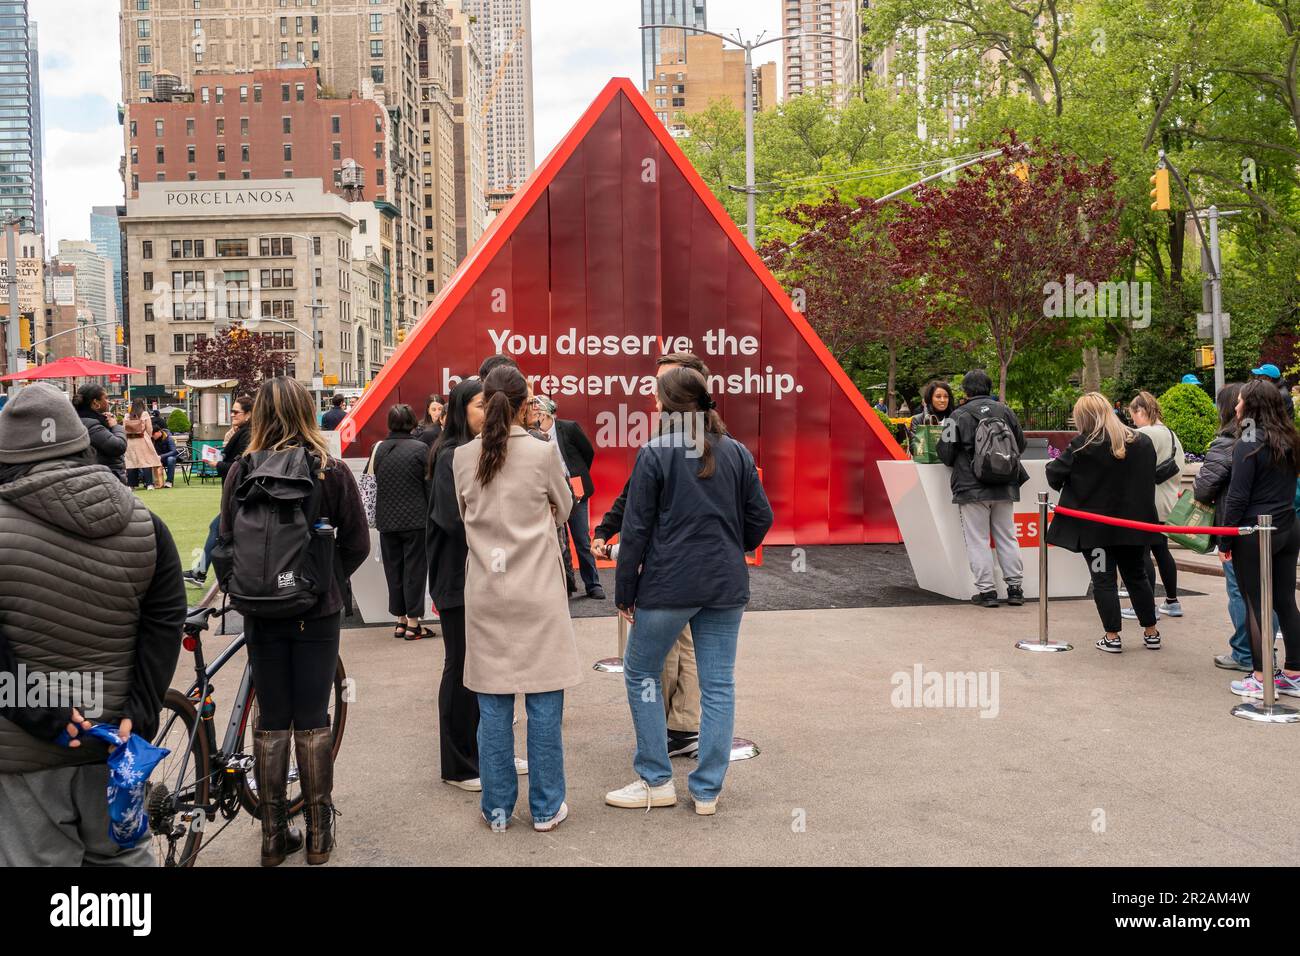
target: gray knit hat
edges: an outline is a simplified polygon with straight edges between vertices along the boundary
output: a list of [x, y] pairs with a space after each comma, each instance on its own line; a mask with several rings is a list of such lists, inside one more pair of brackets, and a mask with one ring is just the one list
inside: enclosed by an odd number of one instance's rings
[[24, 464], [70, 456], [89, 447], [90, 435], [66, 395], [50, 384], [38, 382], [23, 387], [0, 411], [0, 464]]

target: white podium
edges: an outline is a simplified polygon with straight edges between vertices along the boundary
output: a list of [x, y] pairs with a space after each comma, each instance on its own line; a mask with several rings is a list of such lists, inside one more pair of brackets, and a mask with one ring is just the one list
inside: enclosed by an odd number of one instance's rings
[[[943, 464], [919, 464], [909, 461], [879, 461], [879, 469], [919, 588], [960, 600], [969, 600], [976, 590], [968, 562], [958, 508], [951, 500], [950, 469]], [[1038, 492], [1049, 492], [1049, 501], [1055, 505], [1058, 495], [1047, 486], [1045, 475], [1047, 459], [1023, 461], [1031, 479], [1020, 488], [1020, 501], [1015, 504], [1015, 516], [1024, 569], [1023, 588], [1026, 598], [1037, 599], [1039, 588], [1039, 558], [1044, 529], [1039, 529]], [[1056, 548], [1048, 548], [1049, 598], [1086, 596], [1091, 581], [1087, 565], [1082, 555]], [[995, 581], [1000, 593], [1005, 594], [1005, 587], [995, 558]]]

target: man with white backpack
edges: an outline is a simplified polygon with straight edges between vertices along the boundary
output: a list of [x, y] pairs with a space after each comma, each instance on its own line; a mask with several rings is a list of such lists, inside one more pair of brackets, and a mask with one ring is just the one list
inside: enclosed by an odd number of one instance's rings
[[992, 382], [986, 371], [975, 369], [965, 375], [961, 384], [967, 400], [946, 419], [936, 448], [940, 460], [951, 468], [953, 503], [958, 505], [968, 558], [977, 589], [972, 602], [987, 609], [997, 607], [992, 539], [1007, 590], [1008, 605], [1023, 606], [1023, 566], [1014, 523], [1014, 506], [1020, 496], [1020, 487], [1030, 478], [1020, 461], [1026, 442], [1019, 421], [1009, 407], [991, 396]]

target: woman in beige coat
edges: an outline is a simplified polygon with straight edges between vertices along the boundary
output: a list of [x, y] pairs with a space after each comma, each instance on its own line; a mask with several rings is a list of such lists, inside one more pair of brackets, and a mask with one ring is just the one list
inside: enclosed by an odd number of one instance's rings
[[143, 483], [145, 488], [162, 487], [164, 470], [152, 440], [152, 419], [143, 399], [136, 399], [132, 404], [131, 410], [123, 421], [127, 444], [125, 459], [129, 486], [136, 487], [137, 483]]
[[466, 629], [465, 687], [477, 693], [480, 713], [478, 737], [483, 819], [497, 831], [506, 829], [518, 796], [512, 724], [515, 694], [525, 694], [528, 725], [529, 804], [536, 831], [554, 830], [567, 816], [561, 728], [564, 690], [580, 683], [581, 673], [564, 584], [557, 567], [561, 561], [556, 528], [567, 520], [573, 499], [555, 448], [530, 436], [523, 427], [529, 410], [527, 384], [516, 366], [502, 366], [490, 371], [484, 383], [484, 424], [480, 436], [455, 450], [453, 464], [457, 502], [465, 527], [468, 550], [464, 590]]

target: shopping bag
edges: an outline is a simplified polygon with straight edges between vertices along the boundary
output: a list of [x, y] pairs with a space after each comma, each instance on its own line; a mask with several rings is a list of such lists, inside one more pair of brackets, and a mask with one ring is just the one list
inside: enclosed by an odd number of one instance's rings
[[[1213, 507], [1197, 502], [1189, 489], [1184, 489], [1180, 494], [1165, 523], [1175, 526], [1209, 527], [1213, 525], [1215, 515]], [[1169, 539], [1196, 553], [1204, 554], [1210, 551], [1212, 546], [1212, 539], [1209, 534], [1165, 533]]]
[[920, 463], [939, 463], [937, 446], [941, 436], [942, 426], [936, 425], [916, 425], [912, 430], [910, 441], [910, 448], [913, 461]]

